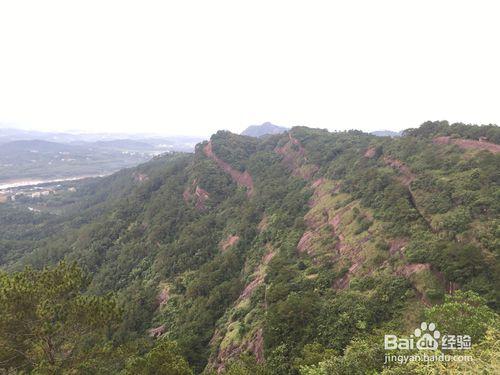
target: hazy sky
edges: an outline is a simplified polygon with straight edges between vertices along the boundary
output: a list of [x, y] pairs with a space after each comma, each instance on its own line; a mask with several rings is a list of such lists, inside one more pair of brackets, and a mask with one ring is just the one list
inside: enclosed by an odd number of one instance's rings
[[415, 126], [428, 119], [483, 123], [500, 123], [500, 5], [498, 1], [404, 1], [290, 1], [216, 1], [88, 1], [0, 1], [0, 124], [43, 130], [81, 129], [86, 131], [151, 132], [170, 134], [208, 134], [220, 128], [239, 131], [249, 125], [269, 121], [284, 126], [303, 125], [333, 129], [402, 129]]

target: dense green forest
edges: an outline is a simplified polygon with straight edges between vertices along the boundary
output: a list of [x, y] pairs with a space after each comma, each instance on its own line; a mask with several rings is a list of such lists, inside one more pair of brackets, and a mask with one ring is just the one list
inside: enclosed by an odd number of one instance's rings
[[[178, 153], [155, 157], [152, 161], [105, 178], [86, 180], [76, 185], [78, 189], [37, 199], [35, 211], [29, 211], [25, 202], [5, 202], [0, 205], [0, 373], [75, 374], [371, 374], [494, 373], [500, 370], [499, 292], [500, 208], [500, 127], [492, 125], [482, 126], [428, 122], [415, 129], [407, 129], [401, 138], [378, 137], [358, 131], [337, 132], [296, 126], [286, 133], [254, 138], [220, 131], [196, 147], [194, 154]], [[384, 333], [407, 337], [423, 321], [433, 321], [441, 332], [471, 336], [473, 362], [384, 363]]]

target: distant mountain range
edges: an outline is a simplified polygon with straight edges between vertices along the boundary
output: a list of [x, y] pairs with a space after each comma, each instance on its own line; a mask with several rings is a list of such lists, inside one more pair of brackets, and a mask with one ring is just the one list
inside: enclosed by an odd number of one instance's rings
[[18, 140], [14, 141], [8, 142], [2, 144], [0, 150], [0, 157], [10, 155], [13, 157], [17, 157], [12, 153], [23, 152], [39, 153], [50, 152], [68, 152], [72, 151], [81, 150], [81, 146], [72, 145], [53, 142], [42, 140]]
[[154, 156], [162, 153], [175, 151], [192, 152], [196, 144], [203, 140], [203, 137], [183, 136], [161, 137], [149, 135], [103, 134], [79, 134], [30, 131], [15, 129], [0, 129], [0, 182], [5, 182], [29, 179], [51, 179], [66, 178], [84, 175], [99, 175], [111, 173], [123, 168], [132, 167], [149, 160]]
[[105, 133], [88, 133], [46, 132], [7, 128], [0, 128], [0, 144], [4, 144], [11, 141], [30, 140], [39, 140], [60, 143], [104, 147], [110, 146], [114, 147], [138, 150], [156, 148], [167, 150], [192, 152], [196, 144], [204, 140], [204, 137], [198, 136], [163, 136], [148, 134]]
[[[260, 125], [252, 125], [246, 128], [241, 134], [242, 135], [250, 136], [258, 138], [267, 135], [276, 134], [280, 134], [289, 130], [289, 128], [281, 126], [275, 125], [269, 122], [266, 122]], [[400, 131], [381, 130], [375, 131], [369, 133], [376, 136], [385, 137], [399, 137], [402, 135]]]
[[241, 134], [242, 135], [250, 136], [255, 137], [261, 137], [265, 135], [276, 134], [280, 134], [290, 129], [285, 127], [275, 125], [269, 122], [266, 122], [260, 125], [252, 125], [246, 128]]
[[369, 134], [371, 134], [377, 136], [384, 137], [388, 136], [389, 137], [400, 137], [402, 134], [402, 132], [400, 131], [380, 130], [382, 131], [374, 131]]

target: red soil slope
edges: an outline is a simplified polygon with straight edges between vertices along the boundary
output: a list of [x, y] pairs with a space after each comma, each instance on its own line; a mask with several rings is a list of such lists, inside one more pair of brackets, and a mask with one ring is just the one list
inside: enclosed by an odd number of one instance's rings
[[486, 150], [496, 154], [496, 153], [500, 153], [500, 145], [485, 141], [472, 140], [466, 139], [453, 139], [448, 136], [435, 137], [433, 141], [436, 144], [453, 144], [458, 146], [464, 149], [471, 149]]
[[203, 149], [206, 156], [215, 161], [217, 165], [227, 173], [231, 175], [232, 179], [239, 185], [247, 188], [247, 194], [249, 197], [253, 195], [254, 189], [253, 180], [251, 176], [247, 171], [243, 172], [238, 171], [233, 168], [226, 162], [222, 160], [213, 153], [211, 141], [209, 141], [207, 145]]

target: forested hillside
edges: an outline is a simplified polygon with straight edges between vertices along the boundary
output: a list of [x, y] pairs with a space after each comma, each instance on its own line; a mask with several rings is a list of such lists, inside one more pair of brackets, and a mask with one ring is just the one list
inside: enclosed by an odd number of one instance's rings
[[[106, 177], [80, 183], [76, 190], [42, 198], [36, 203], [40, 211], [30, 211], [20, 202], [0, 202], [0, 373], [9, 369], [36, 373], [129, 374], [187, 374], [194, 373], [261, 374], [361, 374], [456, 373], [461, 371], [493, 373], [498, 368], [499, 338], [498, 315], [500, 228], [500, 129], [496, 126], [477, 126], [436, 122], [405, 131], [401, 138], [379, 137], [357, 131], [335, 132], [296, 126], [285, 133], [256, 138], [221, 131], [197, 146], [194, 154], [176, 153], [154, 158], [151, 162]], [[384, 333], [407, 335], [425, 319], [435, 322], [442, 331], [472, 336], [472, 354], [481, 359], [471, 363], [425, 364], [413, 363], [384, 365]]]

